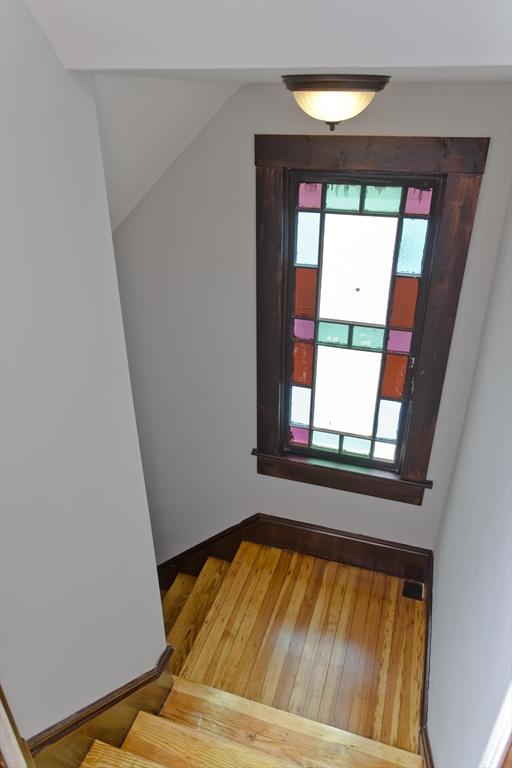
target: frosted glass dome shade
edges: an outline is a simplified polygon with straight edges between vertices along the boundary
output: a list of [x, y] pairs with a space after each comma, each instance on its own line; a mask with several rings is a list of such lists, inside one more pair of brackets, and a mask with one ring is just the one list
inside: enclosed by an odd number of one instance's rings
[[282, 79], [287, 89], [292, 92], [297, 104], [305, 113], [314, 118], [326, 122], [332, 131], [338, 122], [352, 118], [364, 110], [372, 101], [376, 93], [382, 90], [390, 80], [388, 75], [304, 74], [300, 75], [283, 75]]
[[330, 124], [335, 123], [352, 118], [364, 110], [373, 99], [376, 93], [367, 91], [297, 91], [292, 94], [299, 107], [310, 116]]

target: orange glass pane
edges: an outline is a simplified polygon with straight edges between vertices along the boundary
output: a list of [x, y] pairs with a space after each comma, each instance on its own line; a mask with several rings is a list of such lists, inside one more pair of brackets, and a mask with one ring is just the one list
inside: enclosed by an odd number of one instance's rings
[[381, 387], [381, 396], [388, 398], [401, 398], [403, 394], [408, 362], [408, 356], [388, 354], [386, 357], [385, 367]]
[[316, 310], [317, 276], [317, 269], [296, 268], [295, 273], [295, 314], [299, 316], [308, 317], [314, 317]]
[[394, 327], [401, 327], [409, 329], [413, 327], [415, 311], [419, 286], [419, 280], [415, 278], [397, 277], [395, 281], [390, 322], [390, 325]]
[[313, 344], [301, 342], [296, 342], [293, 346], [293, 382], [297, 384], [302, 384], [310, 387], [312, 382], [313, 358]]

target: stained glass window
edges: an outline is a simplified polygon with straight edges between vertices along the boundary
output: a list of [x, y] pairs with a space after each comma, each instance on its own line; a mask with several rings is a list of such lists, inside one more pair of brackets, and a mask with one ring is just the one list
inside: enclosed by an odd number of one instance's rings
[[339, 461], [397, 469], [400, 442], [410, 391], [410, 373], [414, 360], [416, 318], [420, 308], [434, 189], [413, 180], [409, 183], [401, 180], [395, 183], [334, 178], [330, 182], [325, 178], [298, 182], [291, 249], [293, 257], [291, 284], [289, 356], [288, 449], [314, 455], [337, 456]]

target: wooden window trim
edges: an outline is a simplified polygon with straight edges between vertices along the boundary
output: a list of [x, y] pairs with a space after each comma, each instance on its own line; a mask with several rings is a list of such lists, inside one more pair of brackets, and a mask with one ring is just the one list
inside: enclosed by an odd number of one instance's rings
[[[257, 242], [257, 422], [257, 470], [262, 474], [416, 504], [422, 504], [424, 490], [433, 484], [427, 480], [427, 472], [471, 233], [489, 144], [489, 138], [463, 138], [257, 135], [255, 139]], [[280, 431], [284, 383], [287, 273], [288, 189], [291, 171], [386, 173], [437, 176], [444, 181], [433, 251], [422, 339], [415, 365], [415, 384], [411, 410], [404, 437], [403, 457], [399, 474], [321, 460], [283, 451]]]

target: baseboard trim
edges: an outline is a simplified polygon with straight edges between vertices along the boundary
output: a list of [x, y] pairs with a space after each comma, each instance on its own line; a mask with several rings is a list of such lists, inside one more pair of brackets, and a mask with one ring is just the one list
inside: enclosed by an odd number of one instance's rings
[[420, 732], [420, 753], [423, 758], [424, 762], [424, 768], [435, 768], [432, 753], [431, 747], [429, 739], [428, 730], [425, 725]]
[[154, 667], [150, 670], [101, 698], [27, 740], [28, 747], [33, 756], [46, 747], [78, 728], [143, 687], [160, 677], [172, 654], [172, 646], [167, 645]]
[[161, 589], [168, 589], [179, 571], [197, 576], [209, 556], [232, 560], [241, 542], [245, 540], [261, 544], [275, 546], [360, 567], [379, 571], [403, 578], [430, 584], [433, 570], [433, 553], [429, 550], [398, 543], [350, 533], [317, 525], [264, 514], [256, 514], [179, 554], [159, 565], [158, 570]]

